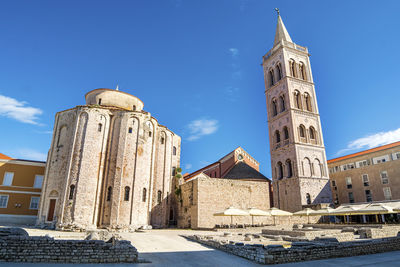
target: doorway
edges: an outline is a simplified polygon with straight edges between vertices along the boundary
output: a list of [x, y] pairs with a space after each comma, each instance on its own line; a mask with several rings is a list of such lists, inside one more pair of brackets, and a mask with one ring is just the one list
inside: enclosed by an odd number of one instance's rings
[[56, 199], [50, 199], [49, 207], [48, 211], [47, 220], [48, 222], [52, 222], [54, 218], [55, 207], [56, 203]]

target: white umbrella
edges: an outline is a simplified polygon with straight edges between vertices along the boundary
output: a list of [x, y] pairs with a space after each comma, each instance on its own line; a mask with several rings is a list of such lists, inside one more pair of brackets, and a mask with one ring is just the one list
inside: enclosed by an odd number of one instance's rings
[[386, 205], [382, 203], [373, 203], [375, 204], [371, 204], [364, 208], [359, 209], [353, 212], [355, 213], [352, 214], [358, 215], [362, 215], [379, 214], [394, 213], [393, 208]]
[[231, 218], [231, 224], [233, 224], [233, 216], [244, 216], [249, 215], [249, 213], [240, 209], [235, 208], [233, 207], [229, 207], [229, 208], [225, 210], [222, 212], [215, 213], [214, 216], [230, 216]]
[[314, 215], [315, 211], [314, 210], [310, 208], [306, 208], [306, 209], [293, 213], [293, 215], [298, 216], [307, 216], [308, 220], [308, 225], [310, 222], [309, 217], [310, 215]]
[[332, 214], [335, 210], [335, 209], [329, 207], [325, 207], [327, 208], [324, 208], [317, 210], [314, 211], [313, 214], [316, 215], [328, 216]]
[[270, 216], [271, 214], [269, 212], [254, 208], [251, 208], [248, 210], [247, 211], [252, 218], [252, 225], [254, 225], [254, 216]]
[[277, 208], [273, 207], [266, 211], [269, 212], [273, 217], [274, 221], [274, 225], [276, 225], [275, 216], [289, 216], [293, 214], [290, 212], [286, 212], [288, 211], [281, 210]]

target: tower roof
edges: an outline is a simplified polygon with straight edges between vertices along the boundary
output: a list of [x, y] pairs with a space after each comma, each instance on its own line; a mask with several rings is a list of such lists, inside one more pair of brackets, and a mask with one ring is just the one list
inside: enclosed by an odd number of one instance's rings
[[282, 40], [293, 43], [292, 42], [291, 38], [284, 24], [280, 15], [278, 13], [278, 19], [277, 24], [275, 37], [274, 42], [274, 46], [275, 46]]

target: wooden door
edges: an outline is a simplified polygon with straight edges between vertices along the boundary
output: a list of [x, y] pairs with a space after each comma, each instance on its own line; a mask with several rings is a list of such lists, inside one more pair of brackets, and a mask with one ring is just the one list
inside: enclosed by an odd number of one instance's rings
[[57, 199], [50, 199], [49, 209], [48, 212], [47, 221], [53, 221], [55, 208], [56, 200]]

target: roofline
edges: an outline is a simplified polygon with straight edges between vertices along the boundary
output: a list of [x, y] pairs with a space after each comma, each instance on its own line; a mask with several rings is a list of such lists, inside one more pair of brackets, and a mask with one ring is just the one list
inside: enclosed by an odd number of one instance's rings
[[384, 145], [366, 150], [343, 156], [336, 158], [328, 160], [328, 164], [331, 163], [359, 156], [374, 152], [380, 151], [398, 146], [400, 146], [400, 141], [392, 143], [385, 145]]
[[143, 105], [144, 107], [144, 104], [142, 100], [135, 96], [131, 94], [121, 91], [113, 89], [105, 88], [99, 88], [92, 90], [86, 93], [85, 96], [85, 100], [87, 96], [87, 95], [93, 92], [98, 91], [110, 91], [117, 92], [131, 96], [137, 98]]
[[2, 163], [16, 164], [23, 165], [38, 166], [45, 167], [46, 165], [46, 161], [37, 161], [33, 160], [15, 159], [6, 160], [4, 159], [0, 159], [0, 163]]

